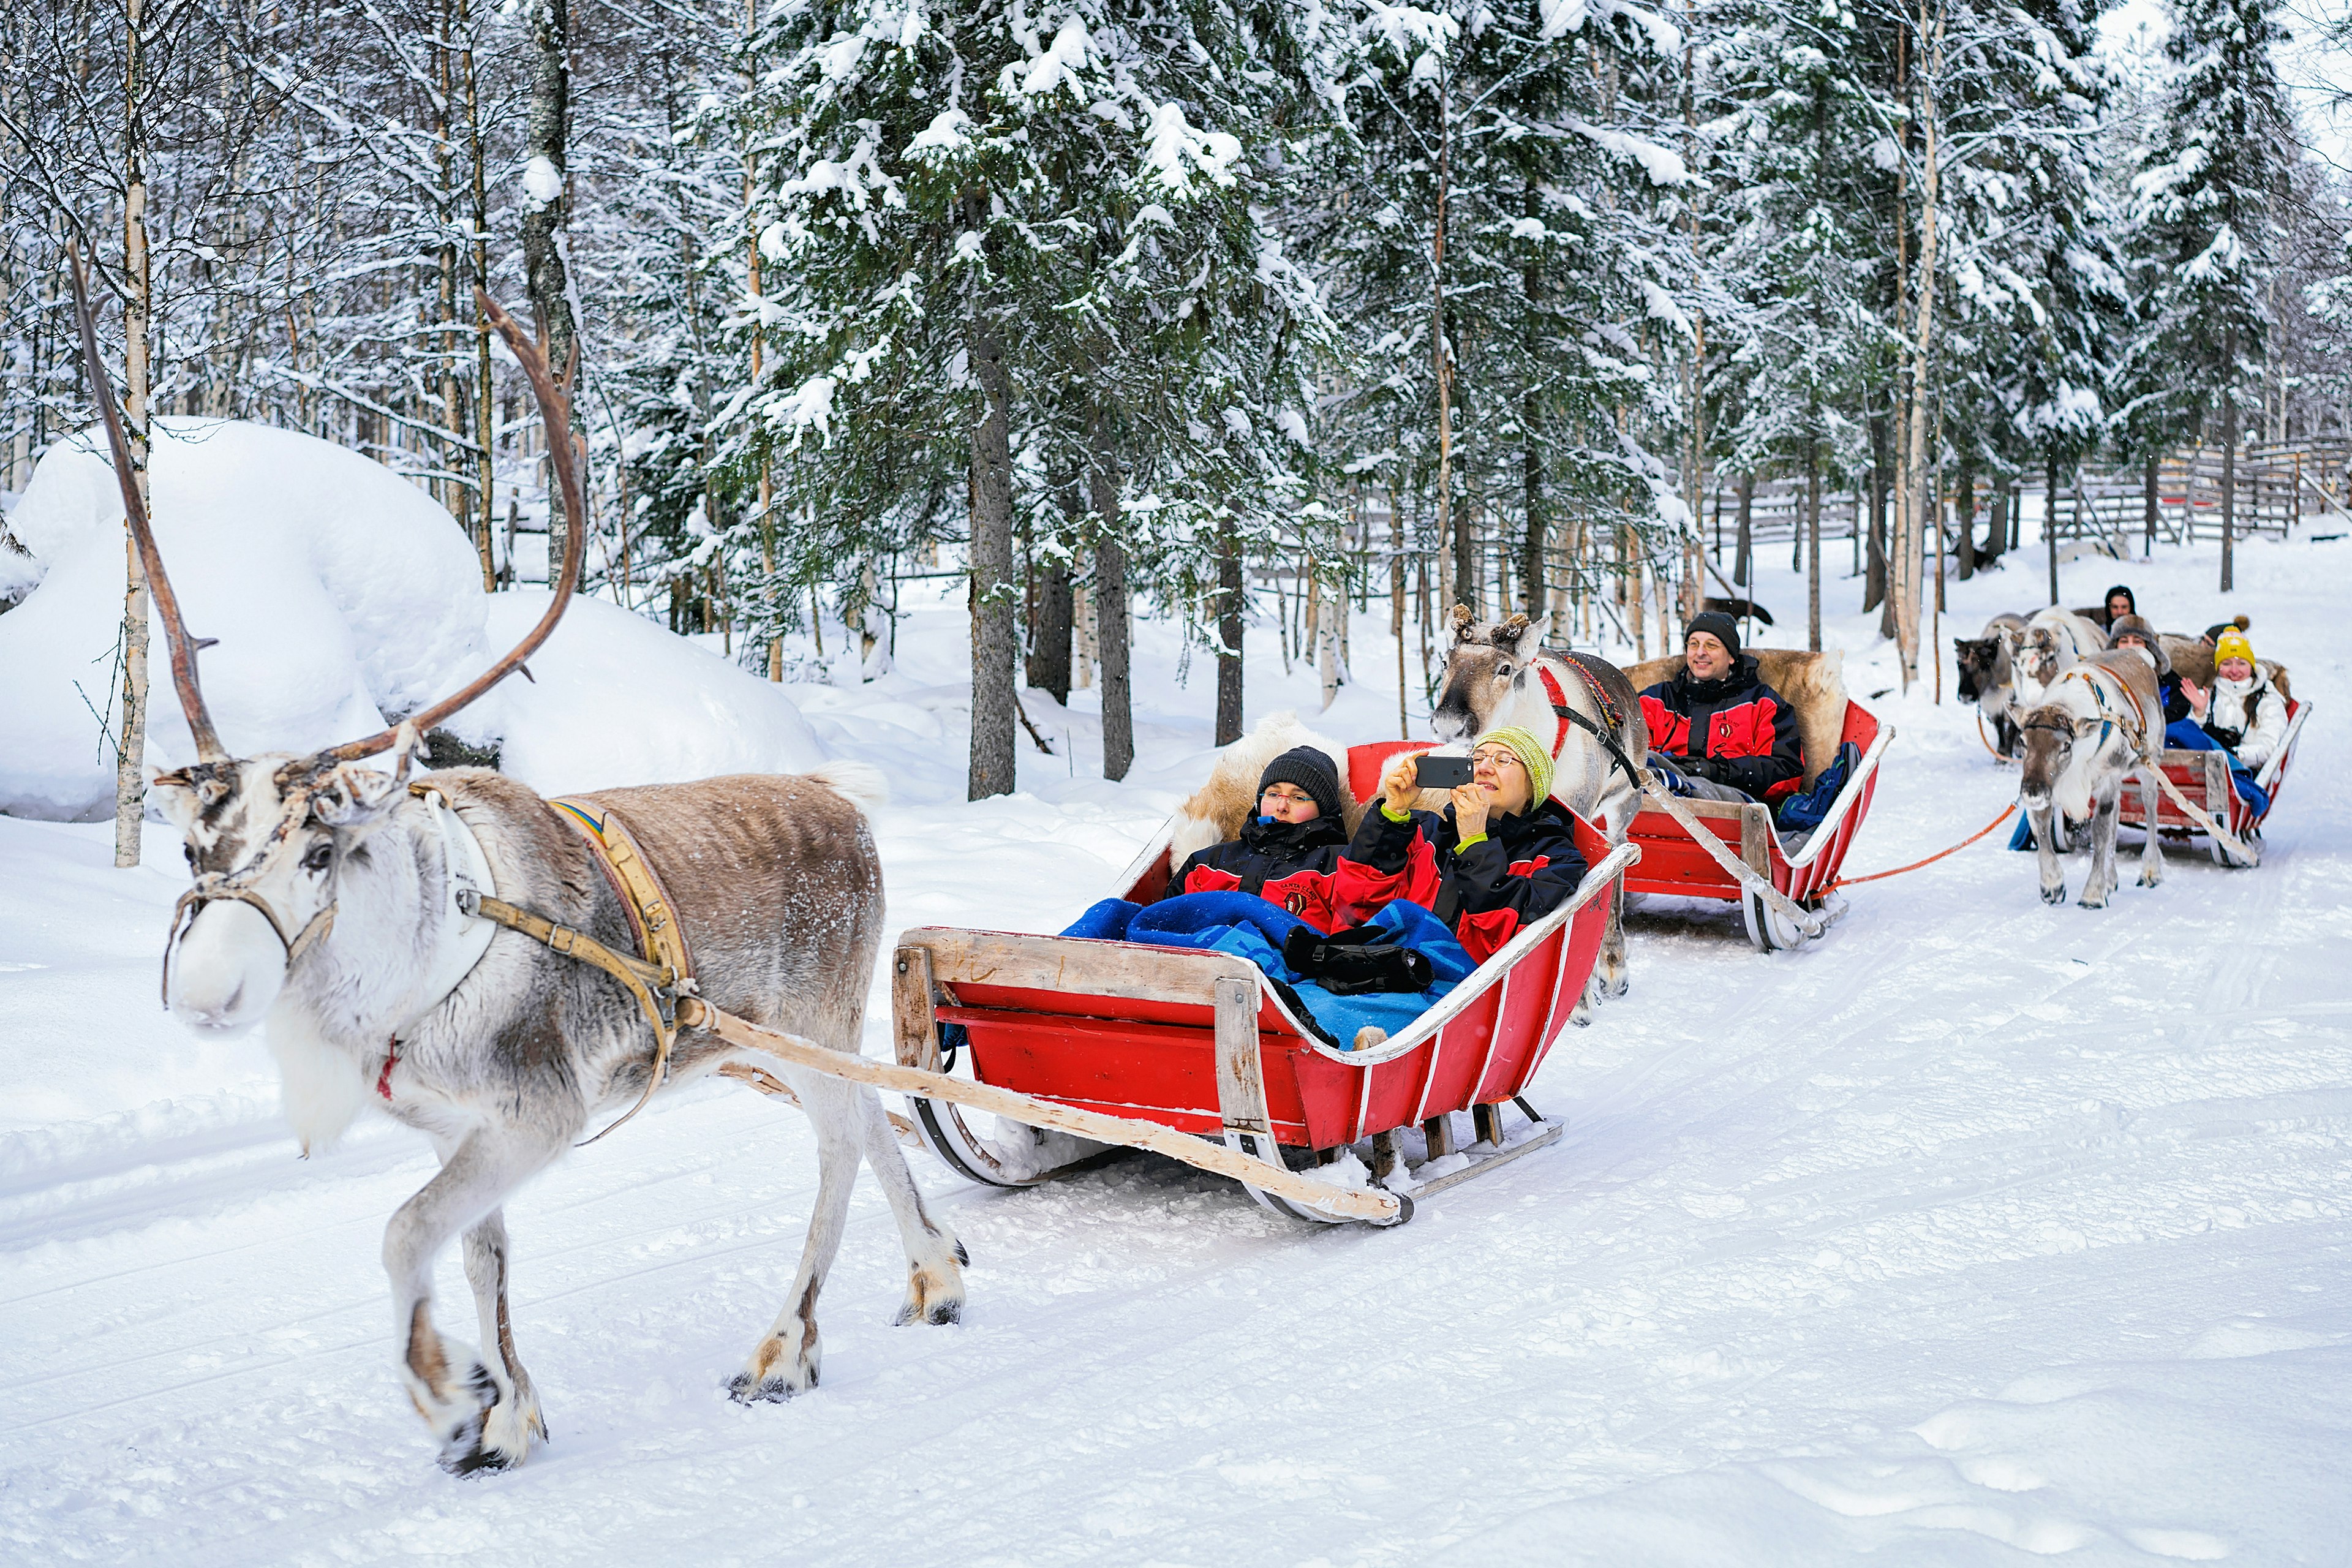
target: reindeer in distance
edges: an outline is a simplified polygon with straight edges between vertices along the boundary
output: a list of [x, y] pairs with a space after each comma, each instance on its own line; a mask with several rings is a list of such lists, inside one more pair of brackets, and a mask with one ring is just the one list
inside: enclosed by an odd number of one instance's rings
[[[551, 606], [523, 641], [466, 688], [393, 729], [308, 755], [232, 753], [207, 714], [189, 637], [138, 494], [119, 418], [98, 353], [78, 253], [72, 262], [84, 353], [199, 760], [150, 778], [153, 798], [182, 832], [193, 878], [165, 943], [163, 1000], [188, 1028], [232, 1036], [262, 1022], [282, 1075], [288, 1115], [308, 1148], [332, 1141], [369, 1102], [430, 1138], [441, 1169], [393, 1215], [384, 1237], [400, 1377], [454, 1474], [520, 1464], [547, 1431], [509, 1323], [504, 1200], [573, 1145], [594, 1117], [740, 1063], [735, 1049], [695, 1029], [667, 1038], [613, 976], [473, 913], [486, 895], [525, 908], [622, 953], [635, 950], [631, 916], [582, 834], [533, 790], [488, 769], [458, 769], [406, 780], [417, 737], [492, 688], [548, 639], [573, 592], [584, 550], [584, 508], [567, 400], [530, 336], [485, 296], [479, 302], [528, 374], [545, 422], [571, 534]], [[883, 881], [866, 809], [879, 799], [879, 775], [859, 764], [836, 764], [802, 776], [742, 776], [580, 796], [621, 818], [661, 873], [709, 1005], [854, 1055], [884, 924]], [[861, 1153], [879, 1177], [909, 1258], [902, 1321], [954, 1322], [963, 1303], [961, 1244], [927, 1211], [873, 1089], [761, 1058], [781, 1072], [815, 1124], [821, 1175], [807, 1239], [784, 1309], [730, 1385], [738, 1401], [779, 1400], [817, 1385], [821, 1359], [814, 1304], [840, 1242]], [[479, 1352], [435, 1325], [433, 1259], [460, 1236], [480, 1332]], [[398, 759], [392, 773], [360, 765], [388, 750]]]

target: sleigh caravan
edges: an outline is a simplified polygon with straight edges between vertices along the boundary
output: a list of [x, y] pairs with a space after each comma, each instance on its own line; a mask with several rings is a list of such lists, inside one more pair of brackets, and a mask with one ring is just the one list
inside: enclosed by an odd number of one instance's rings
[[[1243, 1159], [1230, 1169], [1265, 1207], [1300, 1220], [1402, 1223], [1416, 1200], [1496, 1168], [1559, 1139], [1564, 1123], [1538, 1115], [1524, 1091], [1583, 994], [1603, 934], [1612, 886], [1642, 852], [1631, 845], [1611, 851], [1598, 830], [1579, 820], [1576, 837], [1592, 869], [1569, 903], [1524, 929], [1408, 1028], [1365, 1050], [1342, 1049], [1317, 1037], [1257, 967], [1239, 956], [1193, 949], [933, 927], [907, 931], [893, 955], [894, 1032], [900, 1066], [960, 1074], [1037, 1101], [1222, 1142]], [[1028, 1186], [1097, 1152], [1088, 1144], [1006, 1122], [993, 1138], [967, 1122], [958, 1103], [916, 1095], [909, 1101], [920, 1142], [962, 1176], [991, 1186]], [[1171, 871], [1172, 819], [1117, 883], [1117, 894], [1141, 903], [1159, 898]], [[1376, 795], [1381, 765], [1407, 742], [1352, 748], [1348, 770], [1356, 800]], [[1352, 1190], [1315, 1177], [1361, 1145], [1372, 1186]], [[961, 1064], [943, 1058], [940, 1023], [962, 1026]]]
[[[1844, 693], [1840, 655], [1765, 648], [1748, 650], [1758, 659], [1760, 678], [1786, 699], [1799, 716], [1807, 790], [1848, 742], [1862, 754], [1816, 831], [1791, 853], [1775, 827], [1771, 808], [1755, 802], [1733, 803], [1691, 798], [1678, 800], [1756, 875], [1825, 926], [1843, 907], [1832, 900], [1846, 855], [1870, 808], [1881, 759], [1895, 732]], [[1760, 952], [1792, 949], [1811, 939], [1801, 926], [1751, 890], [1702, 847], [1676, 817], [1654, 806], [1637, 813], [1628, 838], [1643, 850], [1639, 864], [1626, 874], [1627, 891], [1738, 902], [1751, 940]], [[1625, 671], [1637, 691], [1675, 677], [1685, 665], [1679, 655], [1631, 667]]]
[[[2215, 818], [2233, 837], [2260, 854], [2256, 833], [2275, 804], [2311, 704], [2288, 698], [2286, 731], [2275, 753], [2257, 773], [2255, 781], [2269, 803], [2260, 813], [2234, 789], [2224, 752], [2167, 748], [2160, 766], [2182, 796], [2206, 816], [2194, 817], [2166, 794], [2157, 793], [2157, 829], [2166, 837], [2190, 841], [2204, 837], [2216, 865], [2241, 868], [2257, 863], [2235, 854], [2210, 828]], [[2146, 831], [2148, 822], [2147, 806], [2137, 774], [2127, 774], [2121, 789], [2118, 823]], [[2273, 672], [2285, 697], [2284, 670]]]

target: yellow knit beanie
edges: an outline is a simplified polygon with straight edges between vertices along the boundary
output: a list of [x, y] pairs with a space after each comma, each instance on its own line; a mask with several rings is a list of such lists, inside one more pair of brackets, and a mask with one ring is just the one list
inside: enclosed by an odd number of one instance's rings
[[2249, 639], [2242, 630], [2233, 626], [2224, 631], [2215, 644], [2214, 659], [2217, 669], [2221, 663], [2232, 658], [2242, 658], [2252, 665], [2254, 661], [2254, 655]]
[[1492, 730], [1477, 737], [1473, 749], [1491, 743], [1505, 745], [1520, 760], [1530, 779], [1530, 806], [1540, 804], [1550, 794], [1554, 770], [1553, 758], [1549, 751], [1534, 733], [1523, 727], [1508, 726]]

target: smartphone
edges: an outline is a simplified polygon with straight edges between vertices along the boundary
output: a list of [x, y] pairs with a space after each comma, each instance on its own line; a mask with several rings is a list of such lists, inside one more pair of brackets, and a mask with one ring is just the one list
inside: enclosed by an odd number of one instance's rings
[[1415, 781], [1417, 787], [1423, 789], [1449, 790], [1471, 783], [1474, 776], [1474, 764], [1469, 757], [1424, 753], [1415, 759]]

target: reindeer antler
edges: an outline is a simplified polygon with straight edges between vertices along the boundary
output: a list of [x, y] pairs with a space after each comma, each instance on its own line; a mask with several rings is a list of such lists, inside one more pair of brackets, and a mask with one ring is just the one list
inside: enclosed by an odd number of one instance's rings
[[459, 691], [407, 718], [401, 726], [317, 753], [312, 765], [360, 760], [394, 746], [404, 730], [418, 737], [482, 695], [519, 667], [549, 638], [571, 601], [580, 575], [585, 541], [583, 489], [579, 470], [583, 457], [569, 422], [569, 399], [551, 375], [543, 353], [513, 318], [478, 288], [476, 300], [491, 324], [499, 331], [528, 377], [542, 415], [551, 463], [560, 483], [568, 522], [563, 570], [551, 605], [536, 626], [515, 648]]
[[152, 599], [163, 620], [177, 697], [191, 729], [201, 763], [227, 761], [230, 754], [221, 742], [202, 697], [194, 655], [205, 642], [192, 638], [187, 632], [139, 492], [131, 453], [110, 384], [99, 353], [84, 266], [79, 248], [68, 236], [65, 244], [86, 372], [104, 425], [124, 505], [125, 521], [131, 531]]
[[1475, 623], [1475, 616], [1465, 604], [1456, 603], [1451, 612], [1451, 625], [1457, 638], [1463, 637]]

